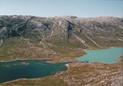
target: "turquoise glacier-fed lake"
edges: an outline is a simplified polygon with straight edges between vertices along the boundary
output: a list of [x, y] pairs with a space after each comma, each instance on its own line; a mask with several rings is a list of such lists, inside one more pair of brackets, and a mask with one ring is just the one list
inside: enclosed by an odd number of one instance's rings
[[90, 62], [88, 63], [98, 62], [110, 64], [116, 63], [120, 60], [120, 56], [123, 56], [123, 48], [110, 48], [106, 49], [94, 50], [85, 50], [86, 53], [87, 54], [76, 59], [82, 62]]

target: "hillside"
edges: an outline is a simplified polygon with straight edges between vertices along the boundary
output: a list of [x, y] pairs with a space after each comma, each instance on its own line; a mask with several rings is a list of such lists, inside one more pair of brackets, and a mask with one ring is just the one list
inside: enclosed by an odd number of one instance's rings
[[[68, 58], [66, 59], [71, 59], [71, 57], [81, 56], [85, 53], [81, 51], [84, 49], [96, 49], [112, 47], [123, 47], [123, 18], [111, 17], [107, 17], [87, 18], [79, 18], [74, 16], [58, 17], [52, 17], [48, 18], [44, 17], [26, 16], [18, 16], [14, 15], [16, 16], [0, 16], [0, 59], [5, 60], [7, 59], [11, 59], [17, 57], [21, 57], [21, 59], [26, 58], [41, 58], [49, 58], [53, 57], [53, 59], [59, 60], [64, 60], [63, 56]], [[7, 57], [6, 58], [2, 59], [3, 57]]]

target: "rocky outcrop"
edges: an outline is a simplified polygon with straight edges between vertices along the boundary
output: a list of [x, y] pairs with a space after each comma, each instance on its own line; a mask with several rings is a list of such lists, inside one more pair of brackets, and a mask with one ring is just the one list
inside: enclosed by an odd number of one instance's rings
[[109, 64], [93, 63], [88, 64], [86, 63], [71, 63], [73, 64], [69, 64], [69, 67], [67, 71], [63, 73], [56, 75], [56, 77], [57, 77], [64, 80], [64, 81], [68, 83], [69, 86], [122, 86], [123, 82], [122, 83], [123, 75], [122, 77], [123, 72], [122, 69], [122, 65], [120, 64]]

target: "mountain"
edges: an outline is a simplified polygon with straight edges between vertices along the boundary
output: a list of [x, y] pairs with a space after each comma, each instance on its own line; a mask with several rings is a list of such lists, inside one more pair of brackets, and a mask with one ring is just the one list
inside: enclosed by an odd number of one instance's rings
[[70, 57], [74, 57], [77, 56], [73, 54], [82, 55], [79, 51], [82, 49], [97, 49], [111, 47], [123, 47], [123, 18], [113, 17], [106, 17], [86, 18], [79, 18], [75, 16], [54, 17], [48, 17], [50, 18], [45, 17], [25, 16], [18, 16], [14, 15], [12, 16], [0, 16], [0, 56], [3, 57], [8, 57], [8, 56], [12, 58], [16, 55], [19, 57], [45, 57], [49, 58], [51, 55], [51, 57], [55, 55], [60, 56], [64, 54], [64, 58], [66, 56]]

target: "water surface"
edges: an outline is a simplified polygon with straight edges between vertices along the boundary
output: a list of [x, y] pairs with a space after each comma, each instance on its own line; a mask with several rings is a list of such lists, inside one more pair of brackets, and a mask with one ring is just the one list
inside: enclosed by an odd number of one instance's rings
[[120, 56], [122, 56], [123, 54], [123, 48], [109, 48], [109, 49], [95, 50], [85, 50], [85, 51], [87, 54], [81, 57], [77, 58], [79, 61], [86, 62], [90, 62], [88, 63], [94, 62], [98, 62], [111, 64], [116, 63], [119, 61]]
[[64, 63], [59, 63], [55, 64], [51, 63], [48, 63], [44, 61], [32, 60], [17, 60], [19, 61], [4, 62], [0, 62], [0, 83], [9, 81], [18, 79], [23, 78], [37, 78], [46, 76], [56, 74], [58, 72], [63, 71], [67, 69]]

